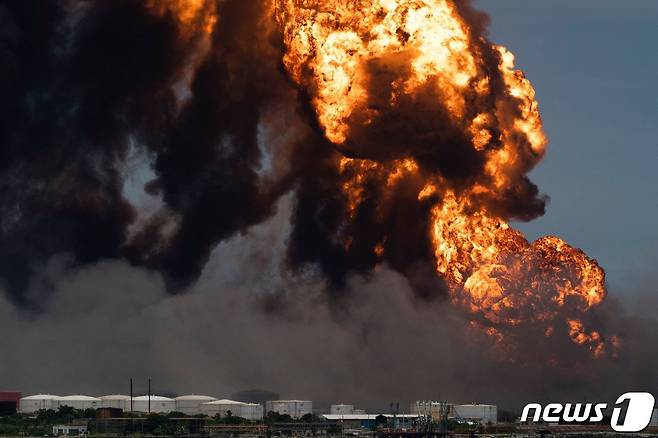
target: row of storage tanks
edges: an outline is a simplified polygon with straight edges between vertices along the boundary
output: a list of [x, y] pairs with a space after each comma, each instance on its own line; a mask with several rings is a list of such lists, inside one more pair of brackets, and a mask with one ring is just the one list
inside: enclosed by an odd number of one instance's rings
[[251, 420], [258, 420], [263, 418], [263, 406], [259, 404], [248, 403], [199, 395], [190, 395], [171, 398], [153, 395], [133, 397], [131, 402], [131, 397], [124, 395], [110, 395], [98, 397], [93, 397], [81, 395], [74, 395], [62, 397], [48, 394], [41, 394], [21, 398], [19, 402], [19, 412], [24, 413], [35, 413], [44, 409], [58, 409], [62, 406], [66, 406], [81, 410], [104, 408], [116, 408], [128, 412], [160, 413], [179, 412], [189, 415], [197, 415], [201, 414], [213, 417], [217, 415], [224, 417], [230, 415]]

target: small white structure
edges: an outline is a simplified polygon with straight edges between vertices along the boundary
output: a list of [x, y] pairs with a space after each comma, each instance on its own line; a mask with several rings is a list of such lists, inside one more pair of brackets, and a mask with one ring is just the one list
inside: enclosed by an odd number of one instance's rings
[[80, 410], [91, 409], [95, 409], [101, 407], [101, 399], [94, 397], [87, 396], [83, 395], [68, 395], [70, 396], [58, 397], [53, 400], [53, 409], [57, 409], [60, 407], [65, 406]]
[[484, 404], [465, 404], [463, 405], [455, 405], [454, 410], [457, 417], [476, 421], [482, 424], [497, 424], [497, 406]]
[[275, 412], [281, 415], [288, 415], [295, 419], [297, 419], [307, 414], [312, 414], [313, 410], [312, 401], [306, 400], [278, 400], [274, 401], [270, 401], [266, 402], [266, 412]]
[[354, 414], [354, 405], [344, 404], [334, 404], [330, 406], [330, 414], [333, 415], [349, 415]]
[[183, 413], [187, 415], [195, 415], [204, 413], [202, 409], [203, 404], [211, 402], [218, 400], [213, 397], [201, 395], [187, 395], [185, 396], [180, 396], [175, 398], [176, 411]]
[[57, 409], [53, 406], [54, 400], [59, 397], [55, 395], [45, 394], [39, 394], [21, 398], [19, 402], [19, 412], [24, 413], [35, 413], [41, 410], [48, 409]]
[[155, 395], [148, 396], [147, 394], [143, 396], [135, 397], [133, 399], [133, 412], [156, 413], [168, 413], [176, 410], [176, 403], [174, 399]]
[[53, 436], [68, 435], [66, 436], [82, 435], [87, 433], [88, 427], [84, 425], [54, 425], [53, 428]]
[[110, 408], [121, 409], [125, 411], [130, 411], [130, 396], [114, 394], [115, 395], [108, 395], [99, 397], [101, 400], [101, 407], [106, 408]]
[[202, 406], [202, 410], [205, 415], [212, 417], [218, 416], [223, 417], [229, 416], [229, 411], [231, 416], [244, 418], [250, 420], [261, 420], [263, 417], [263, 406], [259, 404], [245, 403], [227, 399], [222, 399], [204, 403]]

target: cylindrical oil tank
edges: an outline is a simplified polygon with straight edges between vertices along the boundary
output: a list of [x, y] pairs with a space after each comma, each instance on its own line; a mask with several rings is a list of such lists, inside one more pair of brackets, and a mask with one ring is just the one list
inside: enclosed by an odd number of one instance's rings
[[180, 396], [175, 398], [176, 411], [183, 413], [187, 415], [197, 415], [203, 413], [202, 407], [204, 403], [212, 402], [217, 400], [216, 398], [208, 396], [202, 395], [186, 395], [184, 396]]
[[35, 413], [41, 410], [48, 409], [56, 409], [58, 408], [53, 406], [54, 400], [59, 397], [55, 395], [45, 394], [39, 394], [21, 398], [19, 402], [19, 412], [28, 414]]
[[120, 409], [124, 411], [130, 411], [130, 396], [117, 394], [98, 397], [101, 399], [101, 407], [107, 408]]
[[91, 409], [95, 409], [101, 407], [101, 399], [94, 397], [87, 396], [83, 395], [68, 395], [70, 396], [58, 397], [53, 400], [54, 409], [65, 406], [80, 410]]
[[223, 399], [205, 403], [201, 406], [204, 414], [210, 417], [220, 416], [221, 417], [225, 417], [229, 416], [229, 411], [231, 416], [240, 417], [242, 413], [242, 406], [247, 404], [242, 402], [226, 399]]
[[254, 403], [247, 403], [240, 406], [239, 416], [248, 420], [256, 421], [258, 420], [262, 420], [264, 415], [264, 410], [263, 405]]
[[155, 395], [150, 395], [150, 408], [149, 405], [149, 396], [145, 395], [143, 396], [135, 397], [133, 400], [133, 411], [137, 412], [152, 413], [168, 413], [176, 410], [176, 403], [174, 399]]

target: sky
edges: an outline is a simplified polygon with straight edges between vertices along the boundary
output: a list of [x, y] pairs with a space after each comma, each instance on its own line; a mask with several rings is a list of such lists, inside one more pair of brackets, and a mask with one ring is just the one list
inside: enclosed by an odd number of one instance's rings
[[490, 36], [493, 41], [511, 49], [517, 55], [517, 66], [522, 68], [535, 87], [546, 131], [550, 141], [547, 155], [530, 176], [551, 199], [544, 217], [519, 226], [532, 239], [549, 234], [560, 236], [598, 260], [606, 270], [612, 293], [636, 275], [646, 275], [655, 269], [655, 257], [658, 253], [658, 90], [656, 83], [658, 63], [658, 2], [651, 0], [628, 0], [623, 2], [608, 0], [561, 0], [539, 1], [515, 0], [478, 0], [475, 5], [491, 14]]

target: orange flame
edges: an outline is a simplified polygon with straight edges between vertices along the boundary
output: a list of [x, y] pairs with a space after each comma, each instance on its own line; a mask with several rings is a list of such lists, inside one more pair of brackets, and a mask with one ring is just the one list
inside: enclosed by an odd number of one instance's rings
[[[404, 175], [413, 175], [426, 181], [416, 195], [419, 202], [433, 202], [428, 237], [433, 244], [437, 275], [446, 280], [453, 303], [465, 309], [486, 326], [484, 331], [500, 342], [505, 328], [528, 324], [543, 324], [545, 336], [552, 336], [556, 323], [561, 321], [575, 344], [585, 345], [596, 358], [617, 347], [618, 339], [612, 338], [608, 343], [598, 332], [586, 330], [581, 319], [584, 314], [602, 302], [606, 296], [604, 272], [595, 261], [557, 237], [545, 237], [531, 243], [488, 208], [516, 188], [517, 181], [542, 158], [547, 143], [532, 85], [514, 65], [514, 55], [503, 47], [492, 44], [472, 30], [453, 0], [278, 0], [275, 5], [276, 17], [281, 27], [286, 48], [283, 62], [291, 78], [309, 94], [321, 129], [326, 138], [342, 151], [353, 148], [355, 129], [370, 126], [384, 112], [397, 107], [401, 99], [420, 98], [430, 89], [437, 97], [436, 106], [444, 108], [452, 125], [457, 126], [483, 163], [481, 177], [456, 187], [439, 174], [421, 171], [421, 165], [409, 156], [387, 162], [348, 158], [341, 159], [340, 171], [347, 200], [347, 221], [353, 220], [363, 199], [369, 175], [377, 175], [384, 186], [393, 187]], [[382, 98], [372, 87], [373, 65], [378, 72], [392, 70], [390, 93]], [[385, 252], [385, 248], [379, 243], [373, 250], [380, 258]]]

